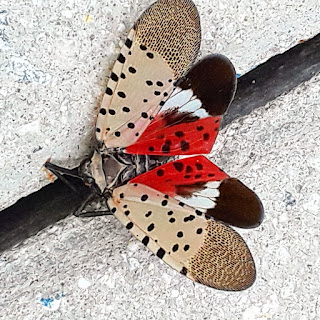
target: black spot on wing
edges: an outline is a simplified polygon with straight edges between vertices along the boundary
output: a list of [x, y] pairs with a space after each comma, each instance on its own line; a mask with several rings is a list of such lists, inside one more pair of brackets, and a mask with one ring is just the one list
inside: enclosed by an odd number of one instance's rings
[[148, 51], [147, 56], [148, 58], [153, 59], [154, 57], [153, 53], [149, 52]]
[[192, 221], [196, 218], [195, 217], [194, 215], [190, 215], [184, 218], [184, 222]]
[[164, 170], [162, 169], [158, 169], [156, 173], [158, 177], [159, 176], [160, 177], [164, 175]]
[[120, 53], [118, 56], [117, 60], [121, 63], [124, 63], [126, 59], [125, 58], [123, 55], [123, 54]]
[[112, 72], [110, 77], [113, 81], [117, 82], [119, 78], [118, 77], [114, 72]]
[[204, 133], [203, 135], [203, 139], [204, 141], [208, 141], [210, 138], [210, 134], [208, 133]]
[[182, 172], [184, 167], [183, 163], [181, 162], [174, 162], [173, 165], [175, 169], [179, 172]]
[[122, 98], [126, 98], [126, 94], [124, 92], [120, 91], [116, 94], [118, 94], [118, 96]]
[[181, 151], [188, 151], [190, 147], [188, 142], [184, 140], [180, 142]]
[[188, 272], [186, 268], [184, 267], [183, 267], [180, 272], [182, 275], [187, 275], [187, 271]]
[[127, 229], [129, 230], [133, 228], [133, 223], [131, 222], [129, 222], [126, 226]]
[[175, 252], [178, 250], [179, 246], [180, 245], [176, 244], [172, 247], [172, 251]]
[[166, 206], [168, 203], [168, 201], [167, 200], [163, 200], [161, 203], [162, 206]]
[[108, 87], [106, 89], [106, 94], [111, 96], [113, 93], [112, 89]]
[[142, 239], [142, 243], [146, 246], [147, 246], [149, 242], [149, 238], [150, 237], [146, 236]]
[[203, 131], [204, 129], [204, 127], [202, 126], [197, 126], [196, 129], [198, 131]]
[[176, 133], [175, 131], [175, 135], [179, 138], [183, 137], [184, 135], [185, 134], [181, 131], [177, 131]]
[[145, 194], [141, 196], [141, 201], [143, 201], [143, 202], [147, 200], [148, 199], [148, 195]]
[[191, 166], [189, 164], [186, 168], [186, 173], [190, 173], [194, 171], [193, 170]]
[[130, 49], [132, 46], [132, 41], [128, 38], [127, 38], [125, 43], [126, 47]]
[[166, 140], [164, 144], [163, 144], [161, 149], [163, 153], [169, 153], [170, 151], [170, 147], [172, 143], [170, 140]]
[[165, 254], [165, 250], [161, 248], [159, 248], [156, 254], [157, 256], [158, 257], [162, 259], [163, 258]]

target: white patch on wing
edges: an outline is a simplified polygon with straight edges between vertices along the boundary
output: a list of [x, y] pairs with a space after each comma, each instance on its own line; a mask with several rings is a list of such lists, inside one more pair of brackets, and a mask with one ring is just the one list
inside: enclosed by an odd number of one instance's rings
[[200, 107], [201, 109], [202, 104], [200, 100], [198, 99], [194, 99], [187, 103], [179, 109], [179, 112], [187, 112], [191, 113], [197, 111]]
[[174, 97], [174, 96], [182, 91], [183, 90], [179, 87], [175, 87], [175, 88], [171, 95], [170, 94], [170, 98]]
[[205, 186], [208, 188], [214, 189], [218, 189], [221, 183], [221, 181], [211, 181], [207, 182]]
[[177, 196], [174, 198], [192, 207], [197, 208], [207, 209], [214, 208], [216, 204], [215, 203], [214, 198], [210, 198], [199, 195], [193, 194], [192, 196], [187, 198], [179, 196]]
[[[193, 92], [191, 89], [185, 90], [181, 90], [180, 88], [176, 88], [173, 93], [170, 97], [166, 102], [162, 108], [160, 112], [171, 109], [179, 107], [178, 108], [180, 109], [181, 106], [183, 106], [189, 102], [193, 96]], [[178, 89], [178, 93], [176, 93], [177, 91]]]
[[216, 200], [219, 196], [220, 195], [219, 188], [221, 182], [219, 181], [210, 181], [212, 182], [207, 182], [204, 189], [194, 192], [191, 197], [185, 198], [187, 197], [178, 196], [174, 197], [178, 200], [183, 202], [192, 207], [193, 207], [201, 209], [209, 209], [214, 208], [216, 204]]
[[211, 116], [203, 107], [202, 109], [202, 104], [201, 100], [197, 98], [194, 94], [192, 89], [184, 90], [178, 87], [173, 90], [173, 92], [162, 108], [161, 107], [160, 113], [169, 110], [173, 109], [178, 108], [179, 112], [184, 112], [192, 114], [201, 118], [205, 118]]
[[203, 108], [198, 109], [197, 111], [193, 112], [194, 117], [195, 116], [198, 116], [200, 118], [206, 118], [210, 116], [210, 114]]
[[204, 189], [200, 191], [195, 192], [195, 195], [199, 195], [202, 196], [215, 198], [219, 197], [220, 193], [218, 189], [207, 188], [205, 189]]

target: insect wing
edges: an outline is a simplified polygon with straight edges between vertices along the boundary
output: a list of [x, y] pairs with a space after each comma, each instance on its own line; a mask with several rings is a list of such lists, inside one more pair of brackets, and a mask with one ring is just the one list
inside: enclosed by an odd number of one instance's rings
[[136, 141], [158, 112], [160, 107], [172, 92], [174, 82], [188, 70], [194, 61], [198, 53], [201, 35], [198, 11], [191, 0], [158, 0], [142, 14], [129, 33], [124, 45], [114, 65], [101, 106], [96, 125], [96, 136], [99, 143], [104, 147], [125, 147]]
[[234, 230], [220, 222], [205, 218], [205, 214], [188, 206], [161, 192], [142, 184], [134, 183], [129, 183], [114, 190], [112, 199], [107, 200], [111, 210], [120, 221], [131, 233], [160, 258], [174, 269], [195, 281], [214, 288], [226, 290], [243, 290], [250, 286], [255, 280], [255, 268], [253, 259], [249, 250], [243, 239]]
[[244, 228], [251, 228], [260, 225], [263, 219], [263, 207], [260, 200], [256, 194], [237, 179], [231, 178], [204, 156], [196, 156], [170, 162], [138, 176], [131, 180], [132, 183], [141, 183], [155, 189], [204, 212], [208, 215], [231, 225]]
[[210, 153], [218, 132], [222, 115], [226, 111], [234, 96], [236, 85], [236, 74], [232, 63], [225, 57], [221, 55], [209, 55], [193, 66], [186, 75], [177, 81], [175, 89], [158, 114], [138, 140], [126, 148], [126, 152], [134, 154], [165, 155], [184, 155]]

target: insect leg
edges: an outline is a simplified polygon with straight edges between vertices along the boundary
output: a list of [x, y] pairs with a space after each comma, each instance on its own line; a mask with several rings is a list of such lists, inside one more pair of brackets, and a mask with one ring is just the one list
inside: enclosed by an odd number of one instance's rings
[[107, 207], [107, 210], [95, 210], [91, 211], [83, 212], [82, 211], [89, 202], [93, 200], [96, 196], [97, 195], [93, 193], [88, 196], [88, 197], [81, 205], [76, 211], [74, 214], [77, 217], [84, 218], [101, 216], [108, 215], [113, 215], [113, 214], [110, 209], [108, 204], [106, 201], [105, 203]]

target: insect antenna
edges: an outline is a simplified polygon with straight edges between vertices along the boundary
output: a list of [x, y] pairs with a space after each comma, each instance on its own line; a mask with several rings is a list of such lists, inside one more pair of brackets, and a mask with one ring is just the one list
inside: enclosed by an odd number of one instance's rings
[[[51, 162], [47, 161], [44, 165], [44, 167], [50, 171], [59, 179], [66, 185], [76, 193], [81, 194], [78, 189], [73, 186], [67, 179], [65, 179], [63, 175], [65, 174], [65, 175], [77, 178], [81, 178], [77, 168], [71, 169], [64, 168], [53, 164]], [[83, 195], [80, 196], [83, 198]]]
[[79, 171], [80, 166], [73, 169], [69, 169], [61, 167], [51, 163], [51, 162], [47, 161], [44, 165], [44, 167], [50, 171], [60, 179], [69, 187], [75, 192], [78, 193], [80, 192], [67, 180], [62, 176], [65, 175], [81, 179], [84, 183], [86, 185], [91, 189], [97, 194], [101, 196], [102, 196], [101, 192], [99, 188], [95, 182], [93, 178]]

